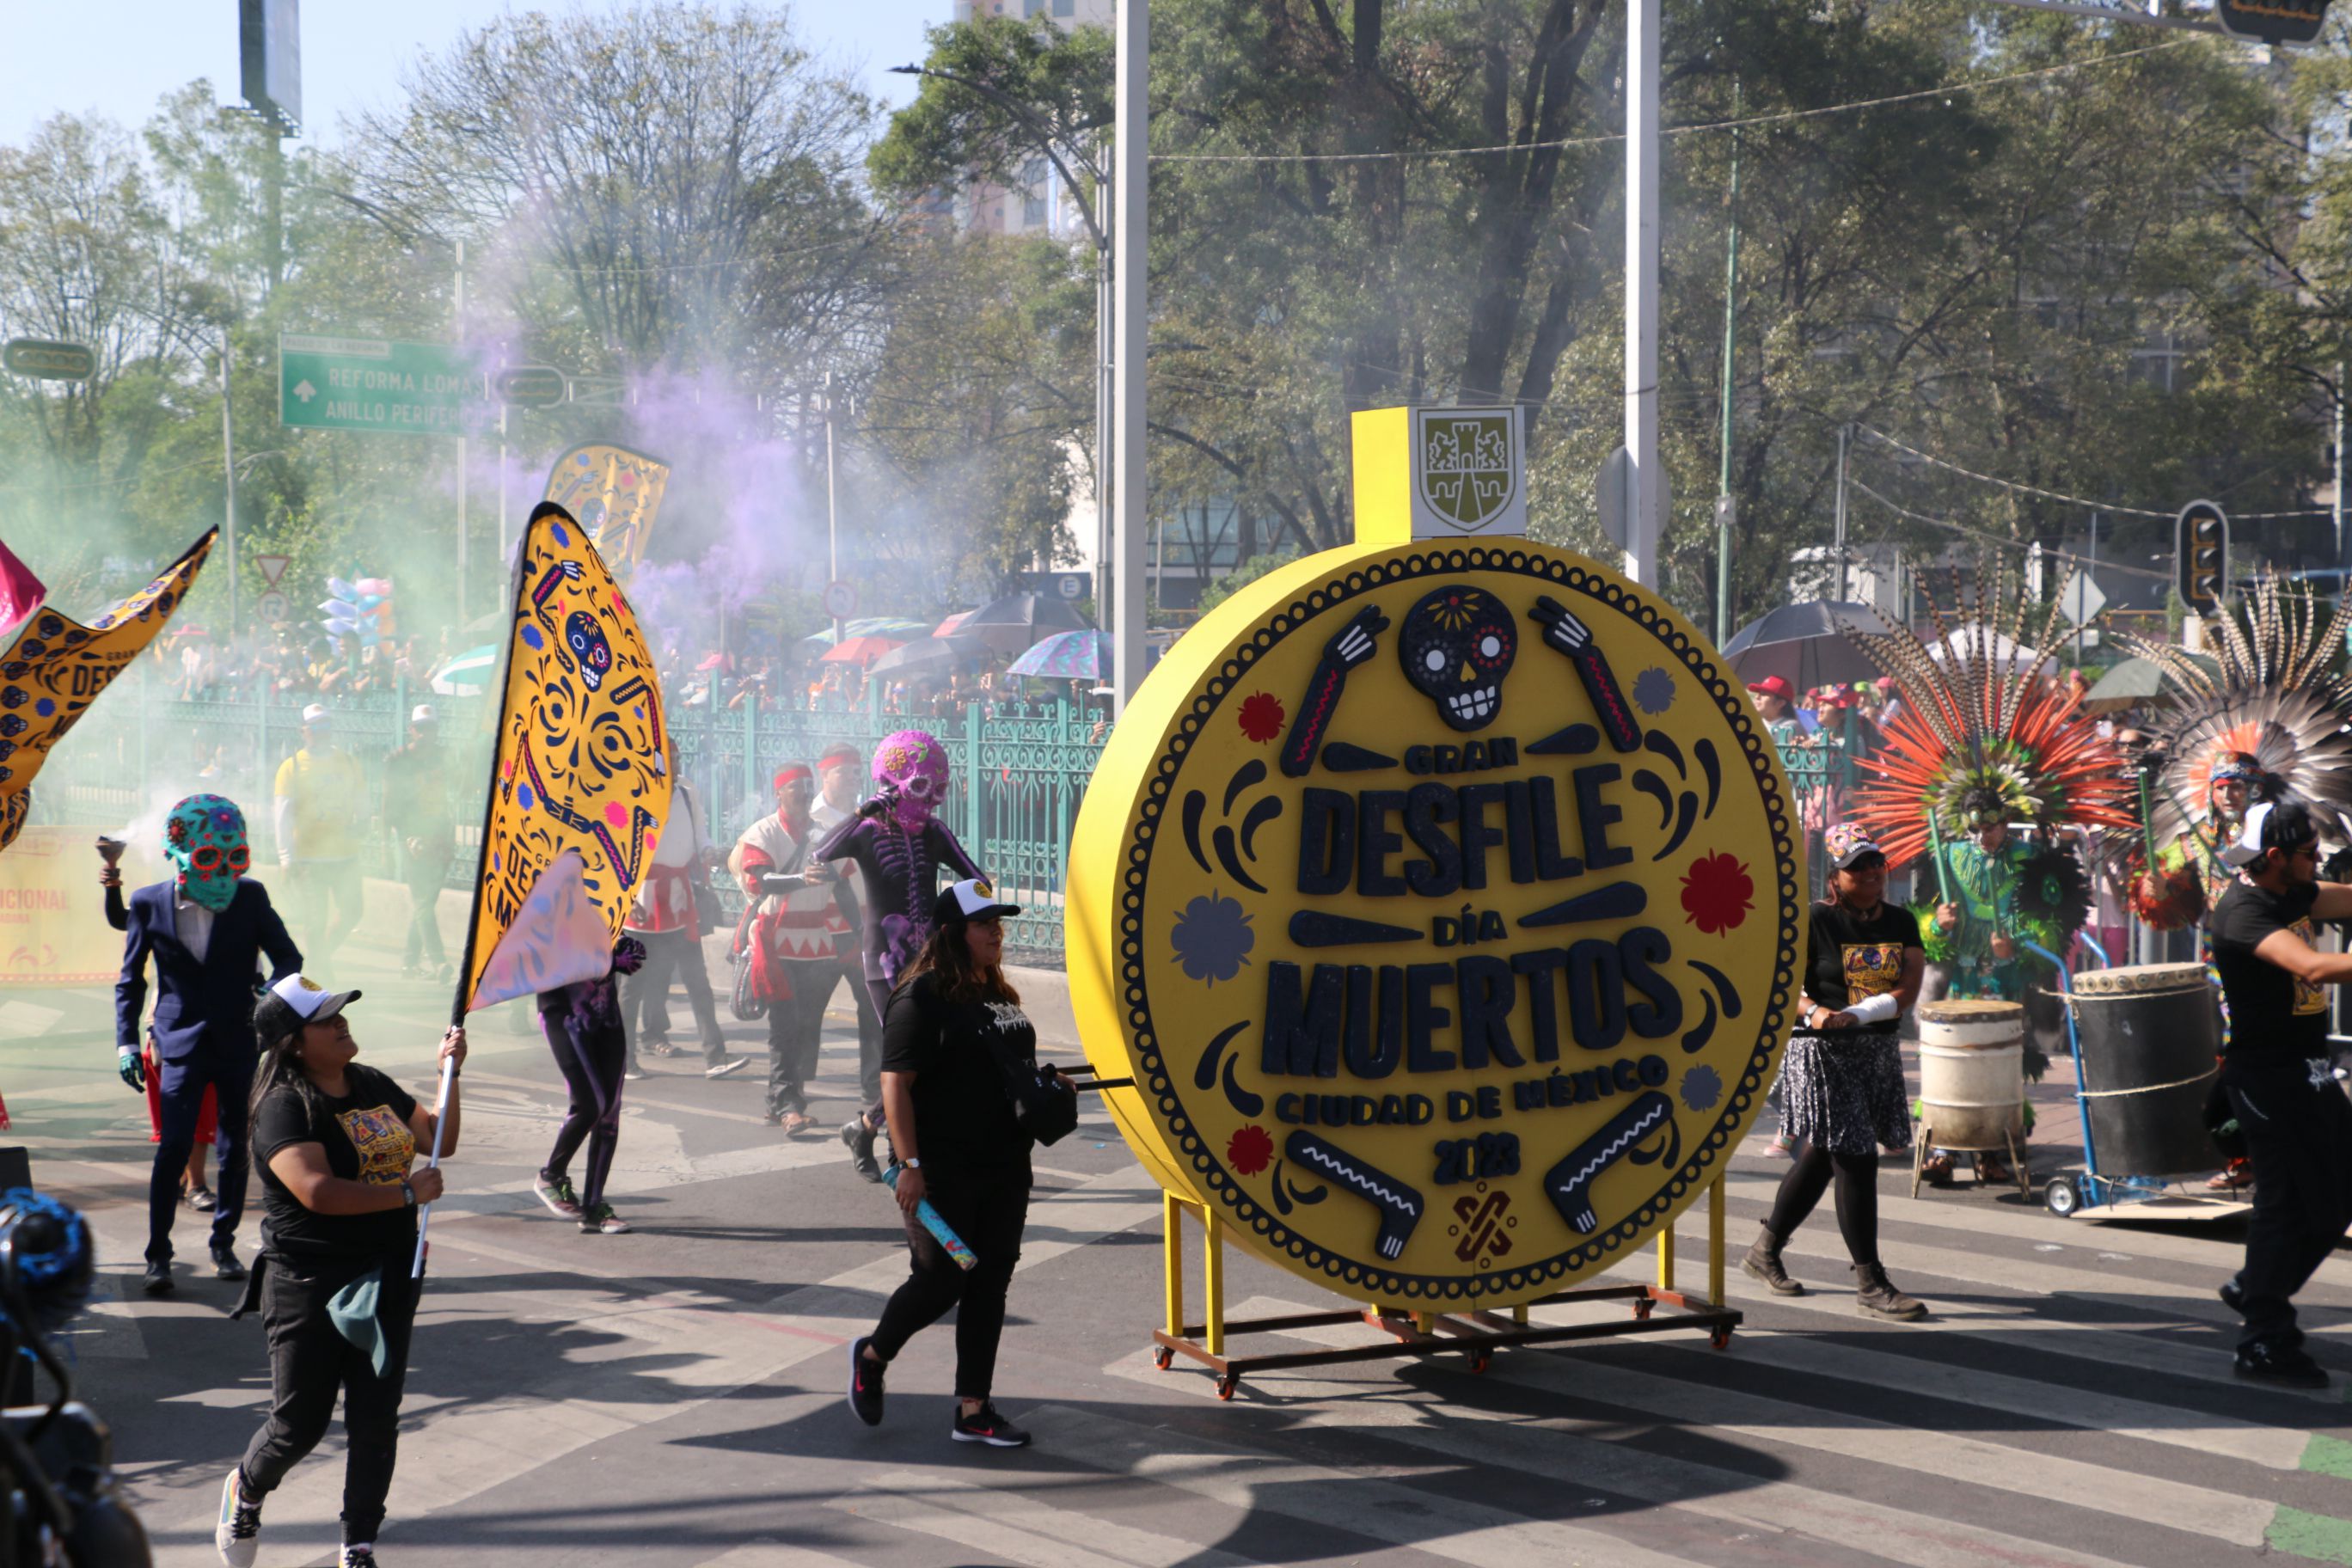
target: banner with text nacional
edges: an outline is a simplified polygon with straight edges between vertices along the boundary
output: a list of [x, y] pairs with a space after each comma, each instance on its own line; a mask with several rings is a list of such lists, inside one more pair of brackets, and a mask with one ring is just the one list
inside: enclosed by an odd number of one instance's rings
[[[1082, 806], [1066, 896], [1073, 998], [1092, 1065], [1139, 1086], [1104, 1096], [1133, 1149], [1163, 1186], [1221, 1210], [1246, 1243], [1281, 1267], [1356, 1298], [1421, 1308], [1527, 1302], [1612, 1267], [1669, 1222], [1717, 1176], [1761, 1103], [1792, 1018], [1804, 869], [1786, 778], [1742, 688], [1702, 635], [1655, 596], [1582, 557], [1484, 528], [1468, 539], [1412, 538], [1413, 487], [1458, 501], [1463, 465], [1391, 410], [1356, 416], [1360, 544], [1295, 562], [1241, 591], [1184, 636], [1148, 679], [1114, 732]], [[1516, 471], [1491, 497], [1517, 491], [1517, 427], [1497, 425], [1492, 453]]]

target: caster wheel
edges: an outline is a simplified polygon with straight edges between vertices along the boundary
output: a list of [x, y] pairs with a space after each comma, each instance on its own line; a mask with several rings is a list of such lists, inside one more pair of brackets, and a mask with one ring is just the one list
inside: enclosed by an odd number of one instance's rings
[[1732, 1331], [1727, 1328], [1719, 1328], [1710, 1331], [1709, 1341], [1711, 1348], [1717, 1351], [1727, 1350], [1732, 1339]]
[[1492, 1352], [1484, 1351], [1472, 1353], [1468, 1362], [1469, 1370], [1474, 1373], [1483, 1374], [1489, 1370], [1492, 1359]]
[[1233, 1400], [1237, 1385], [1237, 1379], [1231, 1376], [1220, 1377], [1215, 1385], [1217, 1397], [1223, 1401]]
[[2051, 1213], [2062, 1218], [2071, 1216], [2081, 1205], [2081, 1193], [2074, 1180], [2065, 1175], [2053, 1175], [2044, 1183], [2043, 1202]]
[[1173, 1352], [1170, 1348], [1162, 1346], [1154, 1348], [1152, 1354], [1155, 1366], [1160, 1370], [1168, 1370], [1172, 1364]]
[[1654, 1304], [1649, 1298], [1641, 1298], [1633, 1301], [1633, 1313], [1635, 1320], [1645, 1321], [1651, 1318]]

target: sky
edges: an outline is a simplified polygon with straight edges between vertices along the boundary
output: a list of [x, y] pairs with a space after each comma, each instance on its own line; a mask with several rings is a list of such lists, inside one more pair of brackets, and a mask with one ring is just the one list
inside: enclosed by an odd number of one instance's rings
[[[0, 143], [21, 144], [37, 123], [57, 112], [98, 110], [135, 131], [163, 94], [200, 77], [209, 77], [222, 103], [240, 102], [237, 0], [82, 0], [62, 3], [9, 5], [5, 30], [16, 87], [0, 108]], [[551, 0], [535, 5], [499, 0], [302, 0], [300, 19], [305, 141], [335, 145], [344, 116], [396, 100], [402, 73], [419, 53], [447, 46], [461, 32], [512, 10], [597, 11], [604, 4]], [[921, 58], [924, 26], [948, 20], [950, 0], [837, 0], [795, 6], [797, 27], [810, 47], [856, 74], [873, 95], [888, 105], [903, 104], [912, 97], [913, 79], [887, 75], [887, 68]]]

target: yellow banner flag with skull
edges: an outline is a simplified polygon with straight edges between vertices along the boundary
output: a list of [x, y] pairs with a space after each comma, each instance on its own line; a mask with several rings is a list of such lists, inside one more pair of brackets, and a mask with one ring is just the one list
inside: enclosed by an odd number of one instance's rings
[[52, 746], [71, 730], [108, 685], [152, 641], [187, 596], [216, 537], [217, 529], [208, 531], [145, 587], [85, 626], [52, 607], [39, 608], [28, 618], [0, 662], [0, 851], [14, 842], [30, 812], [30, 784]]
[[627, 907], [667, 818], [672, 786], [659, 683], [635, 613], [578, 520], [558, 504], [541, 502], [526, 526], [516, 563], [508, 658], [475, 894], [453, 1022], [466, 1012], [607, 974]]
[[562, 507], [583, 524], [599, 552], [621, 578], [626, 579], [642, 558], [666, 490], [671, 466], [657, 458], [605, 442], [575, 447], [558, 458], [550, 472], [544, 500]]

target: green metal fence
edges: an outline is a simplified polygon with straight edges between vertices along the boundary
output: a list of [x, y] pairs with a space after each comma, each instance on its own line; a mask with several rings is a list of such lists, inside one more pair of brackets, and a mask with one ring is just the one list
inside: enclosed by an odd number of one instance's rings
[[[1068, 839], [1102, 745], [1097, 717], [1059, 702], [1014, 713], [974, 704], [945, 717], [893, 715], [874, 708], [672, 708], [667, 715], [677, 765], [703, 802], [711, 837], [723, 847], [758, 814], [773, 808], [772, 774], [787, 760], [813, 761], [826, 747], [845, 740], [870, 758], [878, 741], [899, 729], [923, 729], [940, 738], [950, 762], [950, 785], [940, 815], [1022, 913], [1009, 923], [1008, 946], [1024, 962], [1058, 965], [1062, 955], [1062, 897]], [[182, 697], [142, 663], [52, 756], [36, 789], [36, 820], [109, 827], [133, 824], [196, 790], [225, 794], [246, 806], [258, 866], [276, 864], [270, 804], [278, 766], [301, 744], [301, 710], [310, 698]], [[487, 778], [495, 705], [488, 698], [436, 696], [398, 688], [330, 700], [339, 744], [360, 760], [367, 778], [365, 850], [372, 874], [391, 876], [394, 856], [384, 819], [383, 757], [405, 740], [407, 712], [419, 698], [436, 704], [444, 742], [457, 753], [456, 778]], [[452, 802], [459, 839], [449, 871], [452, 887], [470, 886], [478, 842], [479, 796]], [[733, 912], [732, 889], [720, 900]]]

